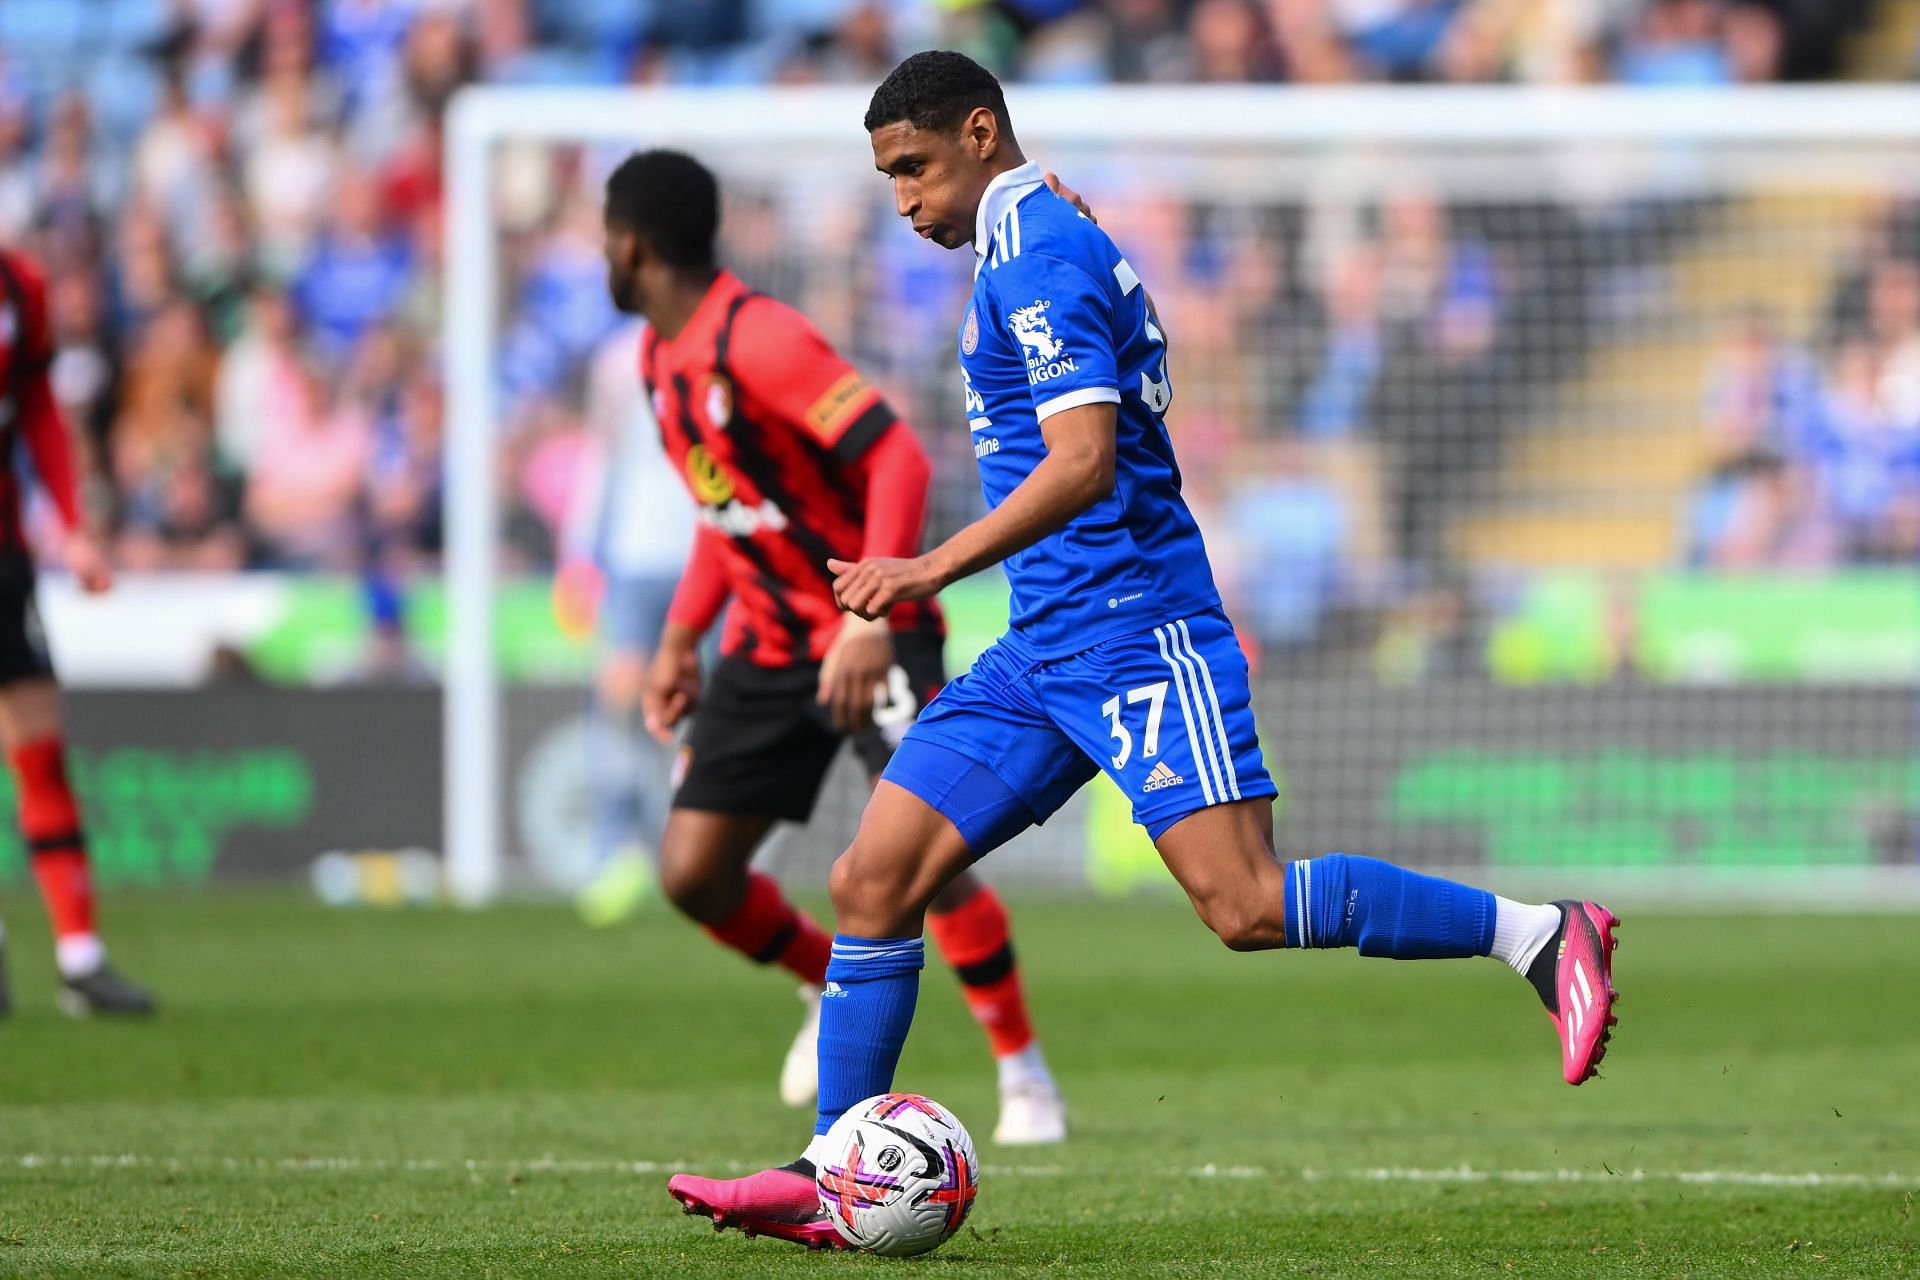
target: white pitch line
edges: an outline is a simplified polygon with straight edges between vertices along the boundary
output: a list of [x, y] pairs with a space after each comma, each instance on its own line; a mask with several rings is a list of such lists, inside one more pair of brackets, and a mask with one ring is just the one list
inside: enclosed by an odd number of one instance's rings
[[[28, 1153], [0, 1158], [0, 1166], [24, 1169], [157, 1169], [171, 1172], [276, 1170], [285, 1172], [532, 1173], [647, 1176], [669, 1173], [693, 1164], [729, 1173], [746, 1173], [757, 1167], [741, 1162], [563, 1159], [549, 1156], [522, 1160], [484, 1159], [451, 1160], [308, 1156], [298, 1157], [159, 1157], [132, 1153], [58, 1156]], [[1584, 1169], [1553, 1170], [1450, 1168], [1279, 1169], [1210, 1164], [1173, 1171], [1192, 1180], [1217, 1178], [1320, 1182], [1553, 1183], [1661, 1182], [1791, 1188], [1815, 1187], [1920, 1189], [1920, 1175], [1719, 1170], [1672, 1171], [1638, 1168], [1613, 1172]], [[1062, 1166], [994, 1166], [983, 1166], [984, 1176], [1052, 1178], [1085, 1172]]]
[[1728, 1170], [1670, 1171], [1635, 1169], [1613, 1172], [1589, 1170], [1480, 1170], [1462, 1167], [1453, 1169], [1379, 1168], [1355, 1171], [1302, 1171], [1306, 1180], [1338, 1179], [1343, 1180], [1432, 1182], [1577, 1183], [1602, 1183], [1619, 1180], [1780, 1187], [1920, 1187], [1920, 1176], [1900, 1174], [1794, 1173]]

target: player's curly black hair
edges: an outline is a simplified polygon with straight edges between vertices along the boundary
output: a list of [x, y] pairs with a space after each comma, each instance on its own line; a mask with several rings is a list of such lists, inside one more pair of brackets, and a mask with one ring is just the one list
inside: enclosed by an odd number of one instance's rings
[[633, 153], [606, 180], [604, 213], [608, 221], [638, 231], [661, 258], [674, 266], [696, 268], [711, 265], [715, 259], [714, 246], [719, 224], [719, 192], [715, 176], [695, 158], [674, 150], [656, 149]]
[[874, 92], [863, 123], [868, 131], [903, 120], [920, 129], [947, 132], [955, 131], [973, 110], [984, 105], [993, 111], [1002, 133], [1011, 139], [1013, 131], [1002, 87], [992, 73], [964, 54], [951, 51], [926, 51], [910, 56], [894, 68]]

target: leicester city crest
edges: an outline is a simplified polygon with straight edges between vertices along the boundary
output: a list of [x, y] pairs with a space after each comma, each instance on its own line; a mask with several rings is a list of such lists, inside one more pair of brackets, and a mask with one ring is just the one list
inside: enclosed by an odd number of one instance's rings
[[961, 350], [964, 355], [973, 355], [977, 348], [979, 335], [979, 328], [976, 309], [970, 306], [961, 332]]

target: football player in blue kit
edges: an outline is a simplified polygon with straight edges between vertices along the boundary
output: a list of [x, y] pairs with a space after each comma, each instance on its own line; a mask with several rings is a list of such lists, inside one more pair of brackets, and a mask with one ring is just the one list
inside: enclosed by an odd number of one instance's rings
[[920, 557], [830, 561], [841, 607], [870, 619], [999, 562], [1011, 587], [1010, 629], [964, 675], [948, 684], [907, 731], [830, 881], [837, 926], [819, 1032], [819, 1107], [814, 1140], [793, 1164], [731, 1181], [676, 1174], [668, 1188], [689, 1214], [819, 1248], [842, 1243], [820, 1213], [813, 1181], [831, 1122], [858, 1101], [888, 1091], [916, 1002], [925, 907], [951, 878], [1024, 829], [1045, 821], [1100, 770], [1116, 782], [1202, 920], [1233, 950], [1356, 946], [1362, 954], [1417, 959], [1491, 954], [1530, 979], [1561, 1034], [1564, 1079], [1575, 1085], [1592, 1076], [1613, 1023], [1612, 914], [1592, 901], [1528, 905], [1360, 856], [1282, 862], [1273, 849], [1270, 780], [1254, 726], [1247, 666], [1215, 587], [1202, 537], [1185, 501], [1165, 418], [1172, 401], [1165, 336], [1140, 279], [1108, 235], [1048, 183], [1019, 149], [998, 81], [962, 54], [930, 51], [905, 60], [875, 92], [865, 121], [877, 168], [892, 181], [898, 210], [921, 236], [947, 248], [974, 247], [975, 288], [956, 336], [968, 421], [989, 513]]

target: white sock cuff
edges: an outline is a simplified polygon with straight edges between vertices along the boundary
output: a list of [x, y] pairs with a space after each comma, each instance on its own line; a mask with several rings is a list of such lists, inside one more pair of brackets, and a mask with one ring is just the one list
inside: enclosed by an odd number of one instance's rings
[[1554, 936], [1561, 924], [1560, 909], [1550, 904], [1534, 905], [1518, 903], [1495, 895], [1496, 913], [1493, 944], [1489, 954], [1524, 975], [1541, 950]]
[[1053, 1079], [1037, 1039], [1019, 1051], [996, 1058], [999, 1088], [1003, 1093], [1017, 1086], [1032, 1083], [1052, 1083]]
[[75, 979], [94, 972], [105, 962], [106, 954], [104, 946], [95, 933], [73, 934], [56, 941], [56, 962], [61, 975], [67, 979]]

